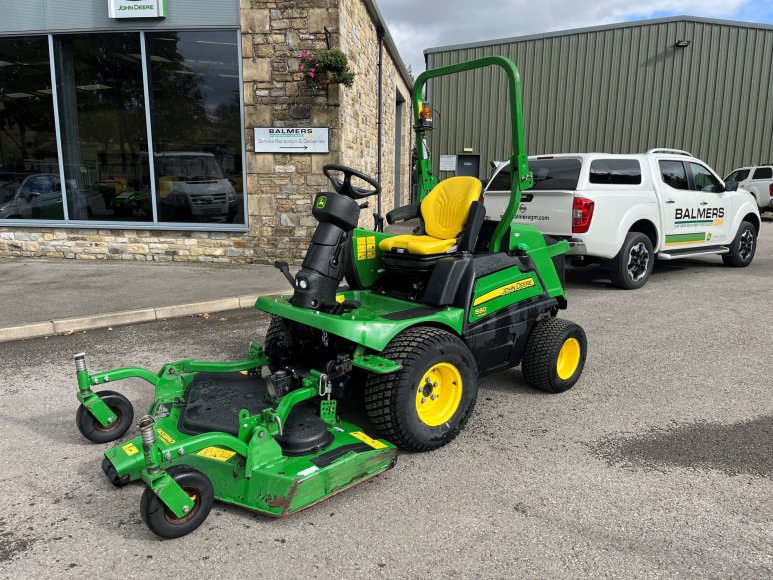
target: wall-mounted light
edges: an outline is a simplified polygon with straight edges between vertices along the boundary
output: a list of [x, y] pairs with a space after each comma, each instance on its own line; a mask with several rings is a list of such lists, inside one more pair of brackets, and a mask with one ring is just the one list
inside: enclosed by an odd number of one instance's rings
[[677, 48], [686, 48], [690, 46], [691, 45], [691, 41], [687, 40], [679, 40], [675, 43], [674, 47]]

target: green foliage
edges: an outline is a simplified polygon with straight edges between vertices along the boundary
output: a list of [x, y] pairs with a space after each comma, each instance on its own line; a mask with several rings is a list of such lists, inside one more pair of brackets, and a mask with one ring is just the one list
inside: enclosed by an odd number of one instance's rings
[[321, 88], [330, 84], [342, 84], [349, 88], [353, 85], [355, 74], [349, 67], [348, 60], [345, 54], [340, 49], [321, 49], [312, 51], [302, 51], [299, 55], [300, 60], [299, 71], [303, 73], [304, 79], [308, 86], [314, 91], [320, 90]]

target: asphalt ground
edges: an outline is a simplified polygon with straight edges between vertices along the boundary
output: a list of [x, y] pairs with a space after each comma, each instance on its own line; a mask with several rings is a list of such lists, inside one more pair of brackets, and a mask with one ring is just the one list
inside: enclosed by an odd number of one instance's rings
[[284, 291], [289, 284], [273, 266], [194, 263], [168, 263], [92, 260], [0, 259], [0, 305], [0, 328], [52, 320], [103, 314], [112, 312], [169, 307], [261, 293]]
[[[770, 314], [773, 309], [773, 222], [763, 224], [757, 258], [748, 269], [726, 269], [718, 258], [659, 264], [648, 285], [636, 292], [615, 291], [596, 269], [569, 270], [570, 309], [561, 315], [582, 324], [588, 334], [589, 352], [586, 370], [574, 390], [551, 396], [527, 388], [518, 369], [481, 380], [477, 406], [469, 425], [453, 443], [430, 454], [401, 453], [395, 469], [291, 517], [277, 521], [218, 503], [200, 530], [180, 540], [162, 541], [154, 537], [139, 518], [140, 484], [116, 490], [103, 475], [99, 465], [106, 446], [90, 444], [78, 434], [74, 422], [76, 407], [72, 353], [85, 350], [92, 372], [132, 364], [156, 369], [178, 358], [231, 359], [242, 357], [249, 342], [265, 335], [267, 317], [246, 309], [203, 318], [192, 317], [0, 344], [0, 575], [10, 578], [247, 577], [282, 578], [606, 577], [773, 578], [773, 393]], [[138, 416], [151, 402], [151, 391], [139, 380], [110, 385], [132, 399]], [[362, 419], [357, 405], [349, 405], [348, 418]]]

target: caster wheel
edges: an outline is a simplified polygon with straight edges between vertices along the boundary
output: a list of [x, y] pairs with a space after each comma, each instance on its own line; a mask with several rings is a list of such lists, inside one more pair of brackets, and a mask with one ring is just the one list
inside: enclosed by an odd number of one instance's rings
[[200, 526], [208, 516], [214, 501], [214, 489], [209, 479], [202, 473], [187, 466], [173, 466], [166, 471], [183, 489], [194, 500], [194, 507], [188, 514], [181, 518], [175, 516], [149, 487], [146, 487], [141, 500], [141, 517], [150, 530], [159, 537], [169, 539], [182, 537], [192, 532]]
[[100, 424], [83, 405], [79, 406], [76, 416], [76, 423], [79, 430], [84, 437], [95, 443], [105, 443], [113, 441], [124, 435], [132, 423], [134, 415], [133, 408], [129, 400], [121, 394], [107, 390], [96, 393], [117, 416], [117, 420], [111, 425], [105, 427]]

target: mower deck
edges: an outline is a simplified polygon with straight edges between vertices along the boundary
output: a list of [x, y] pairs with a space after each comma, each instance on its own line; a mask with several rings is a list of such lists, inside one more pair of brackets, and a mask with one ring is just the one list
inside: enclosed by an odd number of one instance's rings
[[[311, 401], [301, 401], [293, 406], [280, 434], [257, 424], [254, 431], [245, 427], [256, 417], [271, 410], [265, 379], [259, 375], [239, 372], [198, 372], [187, 378], [180, 376], [187, 384], [182, 397], [154, 404], [155, 423], [153, 429], [161, 470], [181, 464], [205, 473], [212, 483], [216, 500], [236, 505], [273, 517], [280, 517], [308, 507], [326, 498], [392, 467], [396, 459], [396, 448], [388, 442], [370, 438], [354, 424], [324, 417]], [[118, 486], [141, 479], [147, 482], [149, 475], [142, 437], [138, 436], [105, 452], [104, 472]]]
[[257, 414], [269, 406], [266, 397], [267, 392], [264, 378], [256, 375], [247, 375], [239, 373], [210, 373], [200, 372], [187, 387], [178, 429], [185, 434], [194, 435], [209, 432], [224, 432], [238, 437], [239, 413], [241, 409], [247, 409], [251, 415]]

